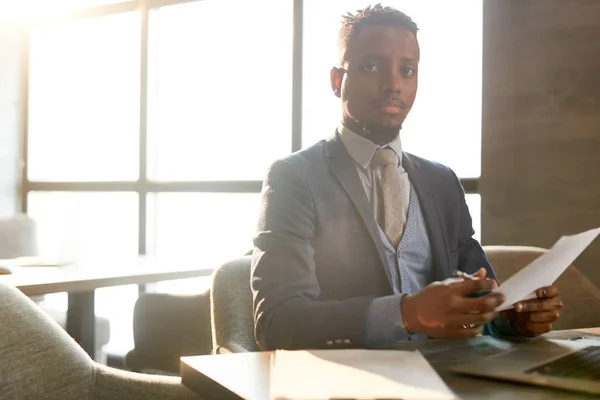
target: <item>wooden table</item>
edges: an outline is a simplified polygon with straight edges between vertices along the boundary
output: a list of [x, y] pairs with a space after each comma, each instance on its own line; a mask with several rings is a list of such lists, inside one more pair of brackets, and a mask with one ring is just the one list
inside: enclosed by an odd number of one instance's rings
[[[260, 353], [251, 353], [185, 357], [181, 358], [181, 370], [182, 382], [203, 397], [218, 400], [242, 399], [247, 400], [269, 400], [270, 352]], [[457, 353], [450, 354], [444, 359], [443, 353], [435, 353], [436, 361], [429, 361], [456, 395], [465, 400], [512, 400], [529, 399], [533, 400], [564, 399], [572, 400], [591, 399], [592, 397], [581, 394], [507, 382], [475, 378], [452, 373], [447, 370], [448, 365]], [[581, 336], [600, 336], [600, 328], [579, 330], [556, 331], [545, 336], [554, 339], [566, 339]], [[427, 356], [426, 351], [434, 346], [440, 345], [441, 341], [424, 341], [403, 344], [394, 347], [403, 350], [410, 350], [418, 348]], [[458, 349], [465, 342], [453, 342]]]
[[23, 267], [16, 269], [12, 275], [0, 275], [0, 283], [16, 286], [27, 296], [35, 296], [61, 292], [68, 292], [68, 305], [66, 330], [83, 348], [92, 358], [94, 357], [95, 341], [95, 315], [94, 311], [95, 295], [95, 289], [106, 287], [134, 284], [142, 284], [163, 281], [208, 276], [212, 274], [213, 267], [198, 266], [197, 261], [185, 260], [159, 259], [141, 256], [127, 258], [87, 260], [68, 265], [55, 267]]

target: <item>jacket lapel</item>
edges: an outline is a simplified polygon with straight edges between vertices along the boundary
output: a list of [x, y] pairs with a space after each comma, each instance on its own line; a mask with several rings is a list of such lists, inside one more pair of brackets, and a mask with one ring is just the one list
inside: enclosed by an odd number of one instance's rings
[[329, 160], [329, 168], [333, 174], [347, 193], [361, 217], [377, 249], [381, 264], [388, 278], [391, 288], [392, 286], [392, 278], [388, 267], [383, 267], [387, 265], [387, 260], [385, 250], [373, 212], [370, 206], [352, 159], [346, 150], [338, 135], [336, 134], [327, 140], [326, 152], [326, 156]]
[[409, 154], [403, 152], [403, 166], [406, 171], [418, 197], [424, 218], [431, 246], [432, 256], [434, 267], [434, 278], [437, 282], [443, 280], [451, 276], [449, 252], [448, 251], [447, 240], [444, 233], [436, 200], [427, 177], [420, 169], [420, 163]]

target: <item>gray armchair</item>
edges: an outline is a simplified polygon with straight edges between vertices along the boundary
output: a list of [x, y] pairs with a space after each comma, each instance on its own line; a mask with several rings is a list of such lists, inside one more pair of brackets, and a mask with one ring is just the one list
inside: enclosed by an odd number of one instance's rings
[[63, 400], [76, 399], [142, 399], [146, 400], [173, 399], [202, 399], [182, 384], [180, 378], [140, 374], [113, 369], [94, 362], [83, 350], [61, 327], [30, 300], [14, 287], [0, 284], [0, 361], [0, 398], [5, 399], [59, 399]]
[[210, 354], [211, 349], [210, 305], [209, 291], [195, 295], [180, 295], [157, 293], [149, 293], [141, 295], [136, 302], [134, 310], [133, 330], [135, 348], [126, 355], [125, 362], [127, 369], [138, 372], [169, 374], [179, 375], [179, 358], [185, 356]]
[[143, 295], [137, 301], [134, 312], [134, 335], [135, 349], [129, 352], [125, 359], [125, 364], [128, 369], [139, 372], [179, 374], [179, 361], [180, 356], [209, 354], [211, 350], [216, 354], [236, 352], [260, 351], [254, 339], [252, 308], [252, 295], [250, 289], [250, 250], [246, 255], [220, 266], [213, 274], [210, 292], [192, 296], [182, 296], [151, 293]]
[[254, 327], [252, 301], [253, 297], [250, 286], [251, 256], [245, 256], [226, 263], [215, 270], [212, 277], [211, 290], [211, 317], [213, 344], [213, 352], [217, 354], [261, 351], [254, 337]]

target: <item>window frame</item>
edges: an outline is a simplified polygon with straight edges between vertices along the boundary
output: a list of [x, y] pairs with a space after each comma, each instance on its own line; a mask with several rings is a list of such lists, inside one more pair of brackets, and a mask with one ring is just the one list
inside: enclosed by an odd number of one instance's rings
[[[134, 11], [140, 12], [141, 20], [140, 108], [139, 141], [139, 178], [135, 181], [125, 182], [115, 181], [93, 182], [49, 182], [29, 181], [28, 176], [28, 104], [29, 82], [29, 34], [27, 35], [22, 57], [23, 73], [21, 88], [23, 103], [22, 113], [21, 190], [21, 211], [26, 213], [28, 208], [28, 194], [35, 191], [92, 192], [118, 192], [125, 191], [137, 193], [139, 198], [138, 235], [138, 254], [143, 255], [147, 254], [148, 234], [147, 229], [148, 221], [148, 195], [152, 193], [169, 192], [260, 193], [262, 181], [183, 181], [171, 182], [153, 181], [148, 179], [148, 89], [149, 13], [153, 9], [165, 6], [188, 3], [203, 0], [137, 0], [96, 7], [76, 12], [67, 19], [70, 21]], [[302, 108], [304, 0], [293, 0], [292, 102], [290, 151], [294, 152], [302, 149]], [[467, 194], [479, 194], [478, 186], [479, 178], [459, 179]], [[38, 20], [30, 28], [54, 22], [51, 20]], [[142, 284], [140, 290], [145, 291]]]

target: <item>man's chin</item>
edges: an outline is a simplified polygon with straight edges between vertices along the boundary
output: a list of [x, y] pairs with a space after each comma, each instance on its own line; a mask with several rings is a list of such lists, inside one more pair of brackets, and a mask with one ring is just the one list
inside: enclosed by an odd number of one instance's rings
[[363, 125], [363, 135], [368, 138], [375, 143], [381, 145], [389, 143], [397, 138], [403, 125], [399, 124], [380, 124], [382, 123], [372, 124], [368, 123]]

